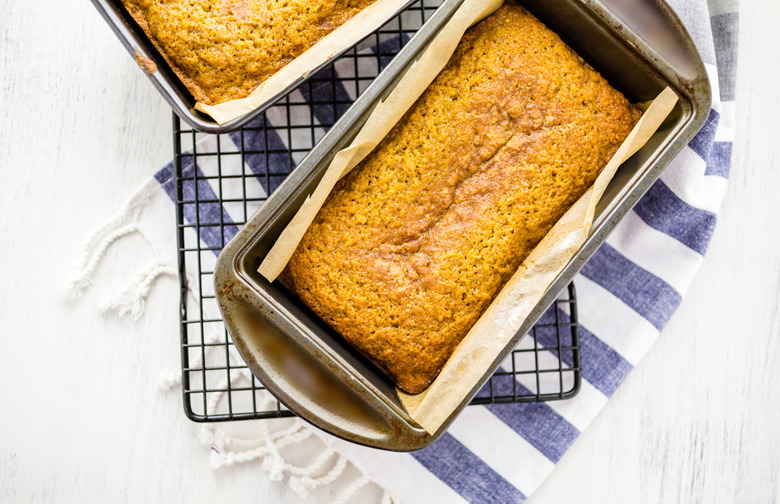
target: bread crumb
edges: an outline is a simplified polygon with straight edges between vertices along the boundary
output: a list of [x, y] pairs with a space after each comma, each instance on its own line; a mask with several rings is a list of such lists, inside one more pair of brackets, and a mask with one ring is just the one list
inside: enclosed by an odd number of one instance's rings
[[150, 59], [145, 57], [136, 51], [135, 54], [135, 60], [138, 65], [144, 70], [147, 75], [150, 75], [157, 71], [157, 65]]

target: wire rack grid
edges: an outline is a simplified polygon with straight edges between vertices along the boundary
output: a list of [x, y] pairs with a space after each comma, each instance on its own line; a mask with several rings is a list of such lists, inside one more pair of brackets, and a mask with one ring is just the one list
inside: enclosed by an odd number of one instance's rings
[[[220, 421], [287, 417], [293, 414], [271, 396], [249, 370], [237, 353], [220, 316], [213, 290], [213, 268], [217, 254], [368, 85], [440, 4], [442, 0], [420, 0], [355, 48], [336, 60], [239, 131], [223, 135], [207, 135], [186, 127], [174, 114], [174, 185], [171, 189], [176, 202], [181, 291], [181, 343], [183, 392], [185, 412], [193, 421]], [[572, 284], [512, 353], [474, 399], [472, 404], [489, 404], [554, 400], [574, 397], [580, 386], [580, 359], [575, 288]]]

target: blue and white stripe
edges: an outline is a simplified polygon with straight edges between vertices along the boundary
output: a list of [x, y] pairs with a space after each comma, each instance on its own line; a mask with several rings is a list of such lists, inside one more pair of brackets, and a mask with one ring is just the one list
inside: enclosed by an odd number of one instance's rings
[[[467, 408], [441, 440], [429, 448], [409, 454], [379, 452], [333, 439], [327, 439], [401, 502], [523, 502], [539, 485], [641, 359], [679, 305], [703, 259], [713, 233], [729, 173], [733, 140], [737, 22], [737, 0], [678, 0], [672, 2], [700, 47], [716, 96], [707, 123], [611, 235], [575, 280], [578, 289], [583, 385], [577, 398], [562, 402], [494, 405]], [[184, 215], [188, 222], [201, 224], [199, 236], [187, 239], [217, 253], [247, 219], [243, 203], [217, 199], [263, 198], [274, 190], [292, 168], [289, 164], [289, 145], [316, 141], [346, 108], [346, 104], [337, 110], [321, 104], [335, 96], [346, 102], [356, 98], [356, 88], [330, 85], [291, 95], [291, 118], [282, 107], [267, 112], [268, 127], [257, 120], [258, 131], [206, 137], [194, 146], [200, 153], [231, 150], [242, 144], [251, 152], [245, 156], [246, 167], [228, 157], [200, 157], [196, 167], [189, 156], [183, 159], [184, 178], [197, 172], [200, 181], [184, 181]], [[311, 140], [309, 130], [280, 134], [276, 132], [296, 119], [296, 113], [323, 126]], [[238, 175], [247, 170], [256, 174], [257, 183], [239, 187], [209, 179], [220, 173]], [[174, 201], [173, 167], [170, 163], [155, 176], [164, 190]], [[343, 78], [355, 74], [348, 61], [336, 63], [335, 71]], [[533, 383], [500, 381], [498, 387], [532, 388]], [[538, 344], [543, 347], [554, 346], [548, 335], [540, 331]], [[215, 254], [200, 254], [205, 268], [212, 267]], [[556, 362], [555, 350], [549, 348], [540, 358]], [[266, 167], [264, 151], [275, 152]], [[295, 152], [292, 161], [299, 162], [304, 153]], [[555, 308], [563, 319], [569, 316], [559, 307]], [[544, 316], [550, 320], [556, 315], [551, 311]]]

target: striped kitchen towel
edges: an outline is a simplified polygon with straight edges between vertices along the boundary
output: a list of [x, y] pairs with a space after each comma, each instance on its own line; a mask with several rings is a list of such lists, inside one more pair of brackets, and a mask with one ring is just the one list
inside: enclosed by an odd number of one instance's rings
[[[737, 29], [737, 0], [670, 0], [696, 41], [707, 67], [715, 94], [707, 124], [674, 161], [577, 276], [583, 382], [579, 394], [569, 401], [468, 407], [436, 444], [415, 453], [382, 452], [340, 441], [292, 419], [280, 428], [267, 421], [257, 421], [257, 439], [232, 438], [227, 427], [204, 426], [200, 437], [211, 449], [213, 465], [223, 466], [260, 458], [274, 480], [289, 476], [289, 485], [301, 495], [342, 478], [348, 460], [363, 472], [344, 488], [337, 501], [360, 500], [354, 492], [371, 481], [386, 490], [383, 501], [413, 502], [522, 502], [537, 488], [650, 347], [679, 304], [702, 261], [712, 235], [729, 174], [733, 134]], [[296, 120], [272, 110], [254, 124], [263, 128], [218, 137], [207, 136], [194, 146], [202, 153], [241, 145], [257, 153], [278, 152], [279, 156], [246, 155], [245, 164], [205, 157], [199, 164], [184, 161], [184, 173], [197, 174], [201, 181], [185, 183], [182, 190], [202, 203], [183, 207], [186, 220], [201, 224], [199, 236], [188, 236], [216, 253], [238, 228], [230, 223], [247, 220], [243, 204], [217, 198], [227, 192], [227, 186], [208, 178], [219, 172], [223, 177], [251, 170], [261, 175], [254, 186], [240, 189], [258, 205], [279, 183], [304, 153], [288, 151], [290, 138], [274, 134], [274, 127]], [[139, 316], [152, 283], [161, 274], [177, 275], [173, 167], [170, 163], [139, 189], [118, 214], [89, 238], [79, 270], [71, 285], [76, 293], [87, 286], [97, 263], [113, 241], [133, 232], [142, 232], [158, 255], [108, 307]], [[312, 105], [312, 97], [298, 91], [299, 104], [292, 113], [316, 118], [321, 124], [331, 124], [354, 97], [354, 90], [338, 89], [345, 104], [340, 110]], [[323, 440], [306, 465], [296, 466], [283, 459], [283, 446], [311, 439], [313, 432]], [[217, 254], [201, 255], [204, 270], [212, 266]], [[212, 286], [190, 279], [197, 293], [207, 292]], [[335, 72], [349, 74], [350, 67], [336, 64]], [[227, 237], [221, 233], [214, 223], [226, 223]], [[165, 379], [169, 385], [178, 383], [176, 372]], [[557, 315], [565, 320], [569, 315], [558, 308]], [[557, 313], [550, 310], [544, 317], [553, 320]], [[524, 391], [527, 384], [519, 382], [515, 386]]]

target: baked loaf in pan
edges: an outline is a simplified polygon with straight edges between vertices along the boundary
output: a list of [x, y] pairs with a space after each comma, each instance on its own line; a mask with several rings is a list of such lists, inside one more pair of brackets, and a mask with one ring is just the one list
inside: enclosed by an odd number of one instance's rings
[[337, 185], [301, 241], [280, 278], [283, 285], [394, 380], [399, 388], [411, 394], [422, 392], [437, 375], [453, 351], [530, 252], [596, 178], [636, 123], [641, 113], [537, 19], [513, 2], [509, 2], [466, 33], [444, 70], [376, 149]]
[[318, 41], [376, 0], [121, 0], [124, 5], [198, 102], [211, 105], [246, 97], [260, 84], [308, 49]]

